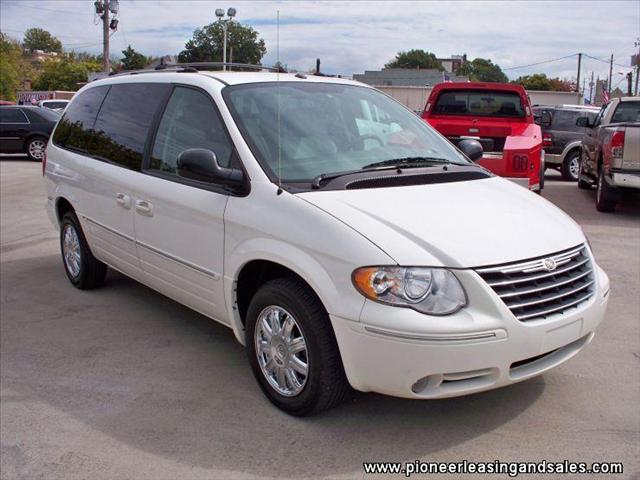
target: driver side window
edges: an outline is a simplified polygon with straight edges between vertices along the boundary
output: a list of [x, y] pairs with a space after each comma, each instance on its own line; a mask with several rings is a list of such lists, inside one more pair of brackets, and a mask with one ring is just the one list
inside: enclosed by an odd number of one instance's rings
[[223, 167], [228, 167], [233, 148], [212, 100], [203, 92], [187, 87], [176, 87], [173, 92], [161, 119], [154, 142], [149, 168], [172, 174], [177, 174], [176, 168], [178, 156], [185, 150], [192, 148], [202, 148], [212, 150], [216, 155], [218, 164]]

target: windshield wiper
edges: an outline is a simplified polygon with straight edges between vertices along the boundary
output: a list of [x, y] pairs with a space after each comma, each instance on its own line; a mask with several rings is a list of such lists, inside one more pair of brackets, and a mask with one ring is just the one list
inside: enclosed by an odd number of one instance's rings
[[403, 158], [398, 158], [375, 162], [362, 167], [363, 170], [380, 167], [390, 166], [401, 167], [414, 167], [439, 165], [453, 163], [446, 159], [439, 157], [401, 157]]

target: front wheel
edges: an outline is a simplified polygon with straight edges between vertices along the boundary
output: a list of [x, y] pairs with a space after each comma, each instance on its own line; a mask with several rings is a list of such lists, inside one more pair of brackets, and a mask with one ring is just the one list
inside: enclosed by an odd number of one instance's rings
[[34, 137], [29, 139], [26, 146], [26, 153], [30, 160], [35, 161], [42, 161], [44, 157], [46, 146], [47, 140], [42, 137]]
[[301, 281], [291, 278], [279, 278], [265, 283], [257, 292], [251, 301], [247, 314], [245, 339], [252, 371], [264, 393], [275, 406], [292, 415], [305, 416], [331, 408], [344, 400], [351, 389], [346, 378], [337, 344], [328, 315], [316, 295]]
[[580, 155], [578, 151], [574, 151], [569, 153], [563, 162], [561, 168], [561, 172], [563, 180], [568, 181], [574, 182], [578, 181], [579, 176], [580, 160]]

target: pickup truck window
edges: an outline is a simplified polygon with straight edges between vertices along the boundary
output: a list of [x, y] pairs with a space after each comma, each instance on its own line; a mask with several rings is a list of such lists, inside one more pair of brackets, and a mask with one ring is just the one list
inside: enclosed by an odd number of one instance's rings
[[640, 101], [632, 101], [630, 102], [620, 102], [617, 107], [613, 115], [610, 123], [640, 122]]
[[443, 115], [465, 115], [495, 117], [512, 117], [523, 118], [525, 115], [520, 96], [516, 93], [509, 92], [476, 90], [453, 90], [444, 92], [439, 95], [434, 108], [434, 114]]

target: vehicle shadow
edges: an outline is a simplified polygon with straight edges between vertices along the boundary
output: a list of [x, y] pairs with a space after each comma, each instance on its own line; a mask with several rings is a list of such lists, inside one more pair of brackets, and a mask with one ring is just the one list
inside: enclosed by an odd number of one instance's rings
[[243, 351], [230, 330], [111, 270], [104, 288], [92, 291], [78, 291], [69, 285], [57, 254], [3, 262], [0, 284], [2, 290], [1, 383], [29, 404], [46, 403], [91, 427], [134, 448], [192, 466], [221, 469], [260, 476], [266, 473], [282, 479], [355, 472], [362, 475], [362, 461], [413, 461], [486, 434], [519, 416], [538, 399], [546, 386], [542, 377], [506, 388], [467, 397], [434, 401], [403, 400], [374, 394], [355, 394], [352, 400], [324, 414], [309, 418], [294, 418], [279, 411], [265, 399], [252, 376]]

